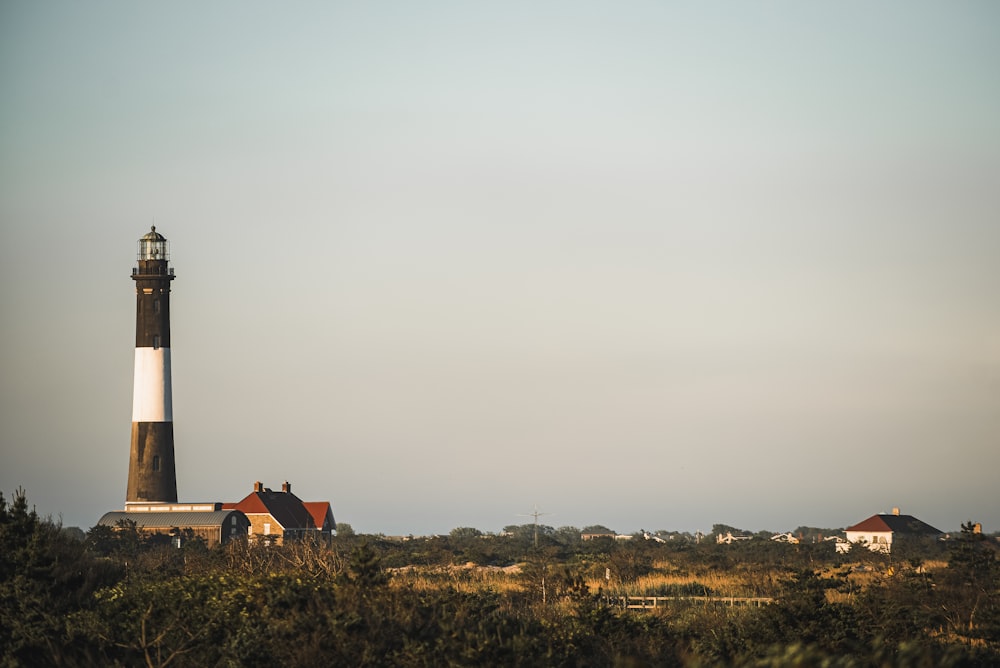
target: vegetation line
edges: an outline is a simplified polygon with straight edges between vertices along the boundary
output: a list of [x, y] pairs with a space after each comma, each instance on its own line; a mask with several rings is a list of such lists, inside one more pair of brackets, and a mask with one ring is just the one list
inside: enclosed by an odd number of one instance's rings
[[953, 541], [894, 542], [891, 555], [861, 550], [839, 555], [830, 543], [745, 541], [722, 546], [714, 541], [580, 539], [580, 530], [550, 531], [529, 524], [492, 537], [464, 527], [447, 536], [403, 541], [354, 534], [345, 525], [330, 543], [291, 542], [277, 547], [240, 540], [210, 549], [197, 538], [172, 547], [169, 536], [144, 535], [133, 526], [95, 527], [78, 536], [36, 515], [19, 489], [10, 502], [0, 496], [0, 666], [444, 666], [654, 666], [991, 666], [1000, 665], [1000, 570], [996, 538], [977, 533], [970, 522]]

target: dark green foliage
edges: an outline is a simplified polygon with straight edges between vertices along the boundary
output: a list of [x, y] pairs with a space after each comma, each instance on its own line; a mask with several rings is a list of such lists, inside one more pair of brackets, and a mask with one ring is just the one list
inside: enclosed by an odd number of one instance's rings
[[[793, 545], [757, 540], [726, 546], [679, 540], [662, 543], [637, 537], [630, 541], [578, 541], [575, 528], [541, 529], [536, 549], [533, 524], [511, 536], [484, 535], [466, 527], [448, 536], [397, 542], [374, 536], [339, 535], [331, 545], [296, 543], [271, 547], [239, 542], [210, 550], [194, 539], [179, 549], [142, 535], [134, 526], [94, 527], [82, 542], [36, 516], [19, 489], [11, 504], [0, 498], [0, 666], [314, 666], [833, 666], [990, 666], [1000, 664], [997, 600], [998, 569], [996, 542], [973, 532], [971, 525], [949, 546], [948, 568], [926, 572], [922, 553], [878, 555], [861, 551], [848, 562], [821, 543]], [[585, 580], [613, 569], [612, 588], [654, 570], [701, 579], [723, 571], [754, 581], [755, 595], [775, 596], [775, 603], [758, 608], [740, 608], [698, 600], [676, 602], [652, 612], [633, 612], [610, 606], [600, 592], [589, 592]], [[453, 577], [474, 554], [498, 562], [517, 562], [521, 569], [518, 591], [466, 590]], [[418, 580], [394, 580], [393, 568], [415, 564], [444, 575], [429, 588]], [[649, 594], [701, 597], [714, 592], [698, 583], [663, 586]], [[864, 568], [864, 587], [850, 578]]]
[[612, 577], [621, 583], [631, 583], [640, 577], [646, 575], [651, 572], [653, 559], [651, 554], [644, 544], [629, 541], [611, 552], [609, 561]]
[[9, 505], [0, 492], [0, 665], [48, 666], [58, 662], [68, 639], [64, 616], [89, 604], [92, 593], [98, 588], [114, 582], [120, 573], [114, 564], [96, 558], [87, 553], [85, 544], [60, 530], [59, 526], [38, 517], [34, 509], [29, 510], [25, 492], [18, 488]]
[[366, 589], [383, 585], [389, 580], [382, 567], [380, 558], [367, 542], [362, 542], [352, 550], [349, 566], [349, 579], [360, 587]]
[[945, 620], [951, 630], [970, 639], [994, 640], [1000, 639], [1000, 560], [997, 553], [1000, 546], [996, 540], [976, 532], [973, 522], [963, 524], [961, 533], [951, 542], [948, 566], [941, 579], [942, 590], [939, 596]]
[[459, 527], [452, 530], [449, 534], [452, 540], [459, 541], [478, 538], [483, 535], [481, 531], [472, 527]]
[[583, 528], [580, 532], [584, 534], [616, 534], [615, 531], [603, 525], [590, 525]]

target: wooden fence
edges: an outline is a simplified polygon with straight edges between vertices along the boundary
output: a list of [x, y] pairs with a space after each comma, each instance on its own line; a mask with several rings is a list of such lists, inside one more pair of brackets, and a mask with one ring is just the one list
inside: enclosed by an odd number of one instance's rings
[[609, 596], [605, 598], [608, 605], [632, 610], [649, 610], [667, 606], [673, 603], [688, 602], [706, 604], [717, 604], [729, 606], [759, 607], [772, 603], [775, 599], [767, 597], [733, 597], [711, 596], [627, 596], [613, 597]]

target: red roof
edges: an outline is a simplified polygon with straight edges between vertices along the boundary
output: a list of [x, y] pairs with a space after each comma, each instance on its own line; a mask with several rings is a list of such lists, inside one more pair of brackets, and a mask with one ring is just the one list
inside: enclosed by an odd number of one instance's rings
[[904, 534], [941, 534], [942, 532], [933, 527], [910, 515], [882, 514], [877, 514], [853, 526], [849, 527], [844, 531], [871, 532], [888, 532]]
[[317, 528], [317, 523], [313, 520], [313, 515], [299, 498], [289, 491], [273, 491], [268, 488], [264, 488], [260, 491], [255, 491], [237, 503], [223, 503], [223, 509], [237, 509], [248, 515], [259, 514], [268, 514], [280, 525], [286, 530]]
[[331, 507], [329, 502], [322, 501], [320, 502], [303, 502], [303, 504], [312, 517], [316, 526], [325, 531], [332, 531], [335, 527], [335, 522]]

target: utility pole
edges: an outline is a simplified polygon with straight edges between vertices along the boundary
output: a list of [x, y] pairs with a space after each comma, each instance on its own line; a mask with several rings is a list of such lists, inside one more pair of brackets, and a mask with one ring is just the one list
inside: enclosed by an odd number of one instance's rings
[[519, 516], [528, 516], [533, 517], [534, 522], [533, 537], [534, 548], [537, 550], [538, 544], [538, 517], [549, 514], [549, 513], [538, 512], [537, 503], [534, 507], [533, 512], [524, 514], [519, 514]]

